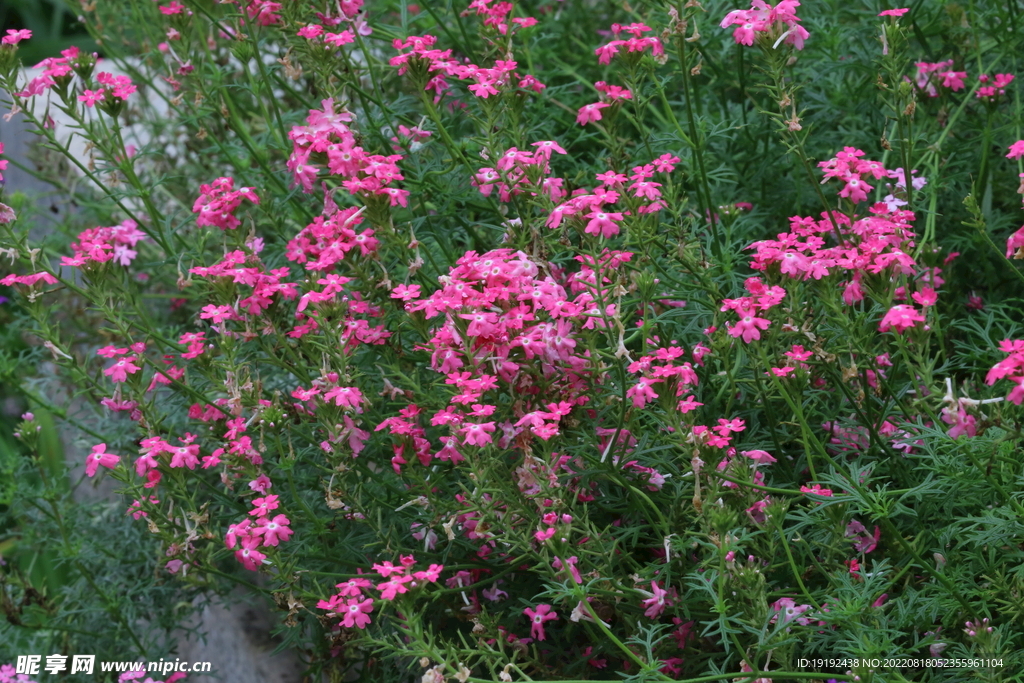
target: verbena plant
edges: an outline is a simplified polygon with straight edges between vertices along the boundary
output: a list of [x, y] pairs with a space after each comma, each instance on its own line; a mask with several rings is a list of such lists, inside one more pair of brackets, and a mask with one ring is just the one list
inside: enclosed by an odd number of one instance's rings
[[[130, 514], [165, 547], [164, 573], [197, 590], [237, 584], [270, 597], [282, 612], [280, 636], [303, 656], [311, 676], [382, 681], [655, 680], [1012, 680], [1024, 642], [1020, 404], [1024, 398], [1024, 342], [1020, 338], [1018, 177], [1023, 149], [1016, 57], [1021, 51], [1021, 10], [1013, 3], [797, 3], [654, 2], [290, 3], [95, 3], [81, 10], [106, 59], [71, 49], [27, 77], [18, 67], [19, 31], [0, 50], [0, 82], [51, 151], [63, 152], [84, 182], [42, 173], [96, 212], [96, 222], [68, 240], [31, 245], [11, 210], [1, 214], [4, 247], [17, 265], [2, 282], [20, 290], [38, 336], [77, 393], [97, 402], [86, 472], [118, 480]], [[89, 144], [74, 154], [68, 134]]]

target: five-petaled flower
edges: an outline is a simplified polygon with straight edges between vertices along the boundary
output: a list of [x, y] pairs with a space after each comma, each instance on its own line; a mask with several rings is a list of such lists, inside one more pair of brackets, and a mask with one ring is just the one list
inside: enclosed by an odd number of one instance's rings
[[371, 619], [368, 615], [373, 611], [373, 600], [368, 598], [364, 600], [360, 600], [357, 598], [349, 598], [341, 611], [343, 617], [341, 625], [348, 628], [355, 627], [363, 629], [370, 623]]
[[87, 456], [86, 465], [86, 472], [87, 476], [92, 477], [96, 474], [97, 468], [101, 466], [112, 469], [118, 465], [120, 459], [119, 456], [106, 453], [106, 443], [102, 443], [93, 447], [91, 453]]
[[896, 333], [901, 334], [906, 330], [915, 327], [917, 322], [923, 322], [926, 318], [912, 306], [908, 305], [896, 305], [889, 310], [882, 319], [879, 326], [879, 331], [886, 332], [895, 327]]
[[556, 620], [558, 617], [557, 613], [553, 611], [551, 605], [547, 604], [539, 604], [536, 609], [528, 608], [524, 609], [523, 613], [530, 618], [531, 624], [531, 636], [540, 642], [546, 639], [544, 624], [549, 621]]

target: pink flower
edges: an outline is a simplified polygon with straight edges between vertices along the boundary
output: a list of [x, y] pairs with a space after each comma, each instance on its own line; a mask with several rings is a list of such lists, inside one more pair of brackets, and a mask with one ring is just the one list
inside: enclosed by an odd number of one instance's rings
[[245, 568], [255, 572], [266, 557], [266, 555], [258, 551], [260, 544], [260, 538], [256, 536], [249, 536], [240, 541], [240, 547], [235, 554], [237, 560], [242, 563]]
[[363, 400], [363, 396], [360, 390], [354, 387], [332, 387], [324, 396], [325, 401], [334, 400], [336, 406], [353, 409], [357, 412], [361, 412], [360, 405]]
[[886, 332], [893, 328], [900, 334], [906, 330], [915, 326], [917, 322], [923, 322], [926, 318], [912, 306], [906, 305], [896, 305], [888, 311], [882, 319], [879, 326], [879, 331]]
[[531, 636], [539, 641], [544, 641], [546, 637], [543, 623], [558, 619], [557, 613], [552, 611], [551, 605], [547, 604], [539, 604], [535, 610], [530, 608], [524, 609], [523, 614], [529, 617], [531, 621]]
[[599, 234], [606, 239], [613, 237], [619, 233], [619, 225], [614, 221], [620, 221], [624, 218], [622, 213], [594, 211], [586, 216], [591, 219], [586, 226], [584, 232], [588, 234]]
[[111, 454], [105, 452], [106, 448], [106, 444], [102, 443], [93, 447], [91, 453], [87, 456], [86, 467], [86, 472], [87, 476], [92, 477], [96, 474], [97, 468], [102, 466], [112, 470], [119, 462], [119, 456]]
[[478, 446], [485, 446], [493, 441], [491, 435], [495, 430], [495, 422], [488, 422], [486, 423], [470, 423], [461, 428], [460, 431], [464, 436], [464, 440], [466, 444]]
[[225, 546], [229, 549], [234, 549], [239, 542], [251, 536], [250, 529], [252, 523], [250, 519], [245, 519], [237, 524], [230, 525], [225, 535]]
[[732, 336], [738, 338], [742, 337], [743, 341], [747, 343], [761, 338], [760, 331], [768, 328], [770, 324], [769, 320], [757, 317], [756, 314], [748, 309], [739, 309], [737, 312], [741, 319], [734, 325], [728, 327], [728, 333]]
[[1009, 151], [1006, 157], [1012, 159], [1016, 159], [1021, 158], [1024, 154], [1024, 140], [1019, 140], [1011, 145], [1008, 149]]
[[32, 38], [32, 31], [27, 29], [13, 30], [15, 29], [7, 29], [7, 35], [0, 39], [0, 45], [15, 45], [22, 40], [26, 40]]
[[880, 539], [880, 529], [876, 524], [873, 535], [868, 534], [865, 527], [858, 520], [852, 520], [847, 526], [845, 533], [846, 537], [854, 539], [854, 548], [859, 552], [867, 554], [875, 550]]
[[263, 497], [252, 500], [253, 508], [249, 513], [250, 516], [265, 517], [271, 512], [279, 507], [278, 499], [280, 497], [276, 495], [270, 495]]
[[86, 107], [91, 108], [96, 104], [102, 102], [106, 94], [105, 89], [94, 90], [84, 89], [83, 94], [78, 97], [78, 100], [84, 103]]
[[820, 496], [829, 497], [833, 496], [833, 492], [829, 489], [822, 488], [820, 484], [815, 484], [810, 487], [804, 486], [800, 486], [800, 491], [806, 494], [808, 493]]
[[895, 9], [885, 10], [879, 13], [879, 17], [887, 16], [898, 17], [902, 16], [908, 12], [910, 8], [901, 8]]
[[405, 301], [418, 298], [421, 294], [421, 286], [416, 284], [408, 285], [401, 284], [395, 287], [391, 293], [391, 297]]
[[271, 519], [268, 517], [264, 517], [259, 520], [258, 525], [253, 531], [254, 535], [263, 537], [263, 544], [267, 546], [277, 546], [280, 541], [288, 541], [293, 533], [289, 526], [290, 522], [287, 516], [280, 514]]
[[385, 600], [394, 600], [396, 595], [408, 592], [405, 584], [414, 580], [413, 576], [393, 576], [386, 582], [376, 585], [377, 590], [381, 591], [381, 598]]
[[297, 36], [308, 39], [315, 39], [323, 33], [323, 26], [316, 24], [312, 24], [303, 27], [297, 32]]
[[431, 564], [427, 570], [418, 571], [413, 574], [414, 578], [421, 581], [435, 582], [439, 579], [440, 573], [443, 569], [443, 565]]
[[136, 356], [128, 356], [118, 360], [114, 365], [104, 370], [104, 374], [108, 375], [114, 383], [122, 383], [127, 381], [127, 375], [139, 372], [140, 368], [134, 364]]
[[[771, 605], [774, 611], [782, 613], [782, 623], [785, 624], [795, 620], [799, 623], [805, 625], [811, 623], [811, 619], [807, 617], [801, 617], [800, 615], [812, 608], [810, 605], [796, 605], [792, 598], [780, 598]], [[778, 617], [772, 617], [774, 621]]]
[[642, 604], [646, 607], [645, 614], [648, 618], [654, 619], [661, 615], [667, 605], [672, 604], [667, 598], [668, 592], [657, 585], [657, 581], [652, 581], [651, 586], [653, 594], [651, 598], [643, 601]]
[[858, 203], [865, 200], [869, 191], [874, 187], [859, 178], [859, 176], [853, 175], [845, 179], [846, 184], [839, 194], [842, 197], [849, 198], [851, 202]]
[[362, 589], [373, 585], [369, 580], [361, 578], [354, 578], [336, 585], [339, 590], [338, 594], [344, 597], [360, 597]]
[[[254, 480], [249, 483], [249, 488], [254, 491], [264, 494], [272, 487], [272, 483], [268, 476], [263, 473]], [[241, 437], [244, 439], [248, 439], [248, 437]]]
[[200, 449], [199, 444], [187, 444], [182, 446], [172, 448], [171, 452], [172, 456], [169, 467], [176, 468], [186, 467], [192, 471], [199, 463], [198, 457]]
[[600, 102], [585, 105], [579, 109], [576, 121], [580, 125], [585, 125], [589, 123], [602, 120], [602, 115], [600, 110], [611, 105]]
[[929, 307], [935, 304], [937, 300], [937, 293], [930, 287], [923, 287], [921, 290], [912, 294], [912, 298], [915, 302], [923, 307]]
[[349, 598], [342, 611], [343, 617], [341, 625], [347, 628], [355, 627], [363, 629], [369, 624], [371, 620], [368, 614], [373, 611], [373, 600], [368, 598], [361, 601], [357, 598]]
[[939, 74], [943, 78], [942, 86], [949, 88], [955, 92], [965, 87], [964, 80], [967, 76], [966, 72], [947, 71]]
[[777, 462], [775, 458], [765, 451], [761, 450], [753, 450], [749, 451], [741, 451], [740, 454], [754, 461], [759, 464], [769, 464]]

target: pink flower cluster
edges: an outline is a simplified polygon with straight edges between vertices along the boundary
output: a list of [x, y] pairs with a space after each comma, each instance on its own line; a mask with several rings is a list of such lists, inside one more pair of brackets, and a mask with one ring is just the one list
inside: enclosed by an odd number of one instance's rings
[[774, 6], [762, 0], [752, 0], [750, 10], [731, 10], [720, 24], [721, 29], [736, 26], [733, 32], [733, 38], [737, 44], [752, 46], [757, 33], [763, 33], [771, 39], [776, 47], [781, 42], [792, 45], [798, 50], [802, 49], [810, 34], [798, 23], [800, 19], [794, 14], [801, 3], [797, 0], [783, 0]]
[[498, 199], [503, 202], [510, 202], [513, 195], [528, 194], [535, 197], [542, 192], [553, 201], [557, 201], [566, 195], [562, 187], [564, 179], [555, 177], [547, 177], [551, 175], [550, 161], [552, 153], [566, 154], [565, 150], [555, 141], [540, 141], [532, 144], [536, 151], [519, 150], [514, 147], [506, 151], [497, 161], [496, 168], [488, 167], [481, 168], [473, 177], [472, 184], [477, 187], [484, 196], [490, 196], [495, 187], [498, 189]]
[[356, 141], [353, 131], [347, 124], [354, 119], [348, 111], [336, 111], [333, 99], [326, 99], [321, 102], [323, 109], [309, 111], [305, 126], [294, 126], [289, 134], [294, 147], [286, 165], [293, 174], [293, 186], [301, 184], [305, 192], [311, 192], [322, 166], [326, 166], [328, 174], [345, 178], [341, 183], [349, 193], [370, 202], [379, 197], [384, 198], [392, 206], [407, 206], [408, 191], [393, 187], [394, 183], [404, 178], [396, 162], [403, 158], [400, 154], [385, 156], [367, 153]]
[[324, 272], [332, 270], [352, 249], [357, 249], [361, 256], [366, 257], [371, 256], [377, 249], [379, 244], [371, 228], [358, 233], [355, 229], [362, 224], [362, 212], [355, 208], [347, 208], [317, 217], [297, 234], [287, 245], [286, 254], [289, 260], [305, 265], [306, 270]]
[[137, 255], [135, 247], [139, 241], [147, 239], [134, 220], [127, 219], [120, 224], [109, 227], [98, 227], [85, 230], [78, 235], [78, 241], [72, 244], [73, 256], [61, 258], [61, 266], [82, 267], [88, 263], [101, 263], [113, 261], [123, 266], [129, 266]]
[[124, 102], [137, 91], [137, 86], [134, 85], [129, 77], [124, 75], [115, 76], [106, 72], [99, 72], [96, 76], [97, 83], [106, 87], [94, 90], [84, 89], [82, 94], [77, 99], [90, 108], [97, 104], [107, 101], [120, 100]]
[[620, 86], [610, 85], [602, 81], [595, 82], [595, 88], [602, 94], [602, 101], [582, 106], [578, 111], [576, 120], [579, 125], [583, 125], [602, 120], [603, 116], [600, 110], [612, 107], [619, 106], [627, 100], [632, 99], [632, 92]]
[[261, 26], [268, 26], [280, 23], [281, 19], [279, 13], [282, 8], [282, 4], [271, 0], [249, 0], [245, 8], [245, 13], [258, 24]]
[[111, 378], [111, 382], [122, 383], [127, 382], [127, 376], [135, 374], [142, 369], [134, 363], [145, 350], [145, 344], [137, 343], [128, 348], [117, 348], [113, 346], [107, 346], [98, 350], [96, 354], [108, 359], [117, 359], [114, 364], [104, 370], [104, 374]]
[[936, 63], [920, 62], [915, 63], [917, 74], [914, 81], [918, 88], [925, 92], [930, 97], [938, 97], [940, 93], [939, 88], [944, 88], [954, 92], [964, 89], [967, 72], [955, 71], [951, 69], [954, 63], [952, 59]]
[[[523, 92], [529, 90], [540, 92], [547, 87], [530, 74], [522, 75], [516, 71], [518, 63], [510, 59], [496, 60], [493, 68], [481, 67], [471, 63], [462, 64], [452, 57], [452, 51], [435, 49], [436, 36], [409, 36], [406, 40], [395, 39], [392, 46], [397, 50], [410, 50], [390, 59], [389, 64], [397, 67], [400, 75], [410, 71], [418, 81], [424, 83], [424, 89], [435, 91], [435, 103], [439, 102], [441, 97], [450, 87], [446, 79], [450, 77], [474, 81], [467, 89], [480, 99], [486, 99], [514, 86]], [[499, 3], [503, 6], [512, 7], [507, 3]]]
[[746, 279], [745, 286], [750, 296], [723, 300], [721, 311], [735, 311], [739, 319], [735, 324], [729, 326], [727, 330], [729, 335], [738, 338], [742, 338], [743, 342], [748, 344], [761, 338], [761, 331], [767, 330], [771, 322], [765, 318], [759, 317], [758, 313], [767, 311], [780, 303], [785, 298], [786, 290], [779, 286], [766, 286], [758, 276]]
[[430, 421], [434, 427], [449, 427], [449, 436], [440, 438], [444, 448], [434, 453], [418, 422], [419, 409], [411, 405], [400, 417], [390, 418], [378, 426], [398, 438], [392, 463], [397, 472], [407, 462], [405, 449], [410, 448], [424, 466], [434, 458], [458, 464], [463, 458], [458, 446], [483, 447], [493, 443], [498, 421], [486, 419], [498, 410], [484, 396], [504, 383], [520, 398], [512, 405], [513, 418], [502, 421], [499, 444], [503, 449], [517, 436], [523, 444], [529, 433], [546, 440], [558, 433], [558, 422], [576, 406], [586, 402], [588, 353], [577, 353], [575, 333], [594, 304], [593, 262], [566, 279], [577, 296], [573, 299], [552, 275], [540, 276], [540, 268], [524, 253], [501, 248], [481, 255], [469, 251], [442, 280], [443, 287], [425, 299], [408, 301], [404, 307], [411, 313], [422, 311], [429, 319], [444, 314], [445, 319], [430, 341], [431, 368], [448, 376], [446, 382], [459, 392], [450, 399], [450, 406], [434, 414]]
[[[298, 290], [295, 284], [282, 280], [290, 275], [289, 267], [284, 267], [265, 271], [262, 263], [256, 255], [248, 256], [245, 251], [236, 250], [226, 254], [220, 262], [212, 266], [197, 266], [190, 269], [190, 273], [205, 278], [229, 278], [233, 283], [251, 287], [252, 293], [241, 300], [235, 305], [254, 316], [269, 308], [273, 301], [273, 295], [279, 294], [286, 299], [295, 299], [298, 295]], [[200, 317], [204, 319], [212, 319], [217, 323], [227, 319], [241, 319], [235, 309], [229, 306], [221, 306], [207, 305]], [[247, 261], [256, 262], [251, 266], [245, 265]], [[219, 329], [220, 334], [227, 334], [223, 329]]]
[[[920, 268], [909, 252], [914, 248], [913, 235], [909, 225], [915, 215], [909, 211], [891, 210], [884, 202], [871, 206], [868, 216], [851, 221], [845, 214], [833, 213], [832, 220], [795, 217], [791, 219], [791, 232], [780, 234], [776, 240], [763, 240], [751, 245], [756, 251], [750, 267], [767, 272], [777, 264], [780, 272], [792, 278], [819, 280], [838, 270], [847, 270], [850, 278], [844, 287], [843, 300], [848, 306], [865, 299], [861, 284], [864, 277], [888, 272], [917, 277], [916, 291], [911, 294], [912, 301], [926, 308], [935, 304], [936, 290], [942, 283], [941, 268]], [[910, 304], [898, 304], [889, 310], [880, 322], [880, 332], [894, 329], [900, 334], [925, 319], [920, 312]], [[833, 220], [844, 240], [843, 244], [826, 248], [824, 236], [833, 232]], [[743, 331], [752, 338], [758, 338], [751, 325], [768, 325], [753, 316]], [[896, 299], [907, 299], [907, 293], [901, 286], [895, 293]]]
[[483, 26], [488, 27], [493, 27], [500, 36], [508, 35], [510, 27], [514, 30], [533, 26], [537, 24], [538, 20], [532, 17], [515, 17], [509, 20], [509, 16], [514, 8], [514, 3], [500, 0], [474, 0], [468, 5], [468, 10], [474, 10], [477, 16], [483, 17]]
[[[566, 217], [577, 217], [586, 234], [599, 235], [606, 240], [620, 233], [620, 221], [634, 211], [638, 214], [655, 213], [665, 206], [660, 188], [662, 184], [652, 180], [656, 173], [672, 173], [680, 158], [666, 154], [648, 164], [632, 167], [630, 176], [610, 170], [595, 177], [603, 184], [589, 192], [583, 188], [574, 192], [570, 199], [554, 208], [545, 223], [548, 228], [558, 228]], [[610, 211], [605, 206], [619, 203], [627, 205], [624, 211]]]
[[833, 158], [818, 164], [824, 171], [823, 183], [834, 177], [846, 184], [838, 195], [848, 199], [855, 204], [865, 200], [868, 193], [874, 188], [864, 180], [863, 176], [869, 175], [876, 180], [887, 176], [887, 172], [880, 162], [861, 159], [865, 153], [855, 148], [847, 147]]
[[73, 75], [72, 62], [78, 60], [82, 55], [77, 47], [73, 46], [61, 52], [61, 57], [54, 57], [45, 59], [34, 67], [34, 69], [43, 69], [42, 73], [30, 81], [25, 90], [14, 94], [19, 97], [29, 97], [39, 95], [54, 87], [58, 81], [66, 85]]
[[234, 179], [229, 177], [219, 177], [210, 184], [203, 184], [200, 188], [200, 195], [194, 203], [192, 211], [199, 214], [196, 220], [196, 227], [213, 226], [219, 227], [221, 230], [234, 229], [240, 225], [240, 220], [233, 215], [244, 199], [258, 205], [260, 201], [253, 188], [249, 187], [243, 187], [238, 190], [234, 190]]
[[[1007, 239], [1006, 258], [1020, 259], [1024, 258], [1024, 225]], [[1021, 159], [1024, 155], [1024, 140], [1018, 140], [1009, 147], [1008, 152], [1005, 156], [1010, 159]], [[1024, 195], [1024, 174], [1020, 174], [1021, 182], [1017, 193]]]
[[[635, 408], [642, 408], [649, 402], [659, 397], [652, 388], [658, 384], [664, 384], [670, 388], [675, 388], [674, 395], [678, 398], [689, 392], [689, 387], [698, 385], [698, 378], [690, 362], [674, 363], [685, 354], [685, 350], [677, 346], [657, 348], [653, 355], [646, 355], [629, 365], [628, 372], [642, 375], [638, 382], [627, 390], [627, 398], [631, 399]], [[678, 409], [684, 413], [691, 411], [702, 404], [695, 401], [692, 395], [678, 401]], [[700, 345], [700, 350], [694, 348], [694, 358], [700, 358], [700, 353], [708, 350]]]
[[354, 43], [355, 41], [355, 35], [352, 30], [347, 29], [337, 32], [326, 32], [321, 24], [311, 24], [304, 27], [297, 32], [297, 35], [312, 41], [317, 41], [322, 35], [324, 44], [338, 48], [344, 45]]
[[247, 518], [236, 524], [230, 525], [225, 537], [225, 544], [228, 549], [236, 549], [234, 557], [247, 569], [256, 571], [266, 558], [266, 553], [260, 552], [259, 548], [276, 547], [282, 542], [287, 542], [294, 532], [290, 527], [290, 519], [284, 514], [271, 515], [279, 506], [279, 496], [268, 494], [252, 500], [253, 507], [248, 514], [256, 521]]
[[1006, 94], [1005, 88], [1015, 79], [1015, 75], [1002, 73], [991, 77], [986, 74], [979, 75], [978, 79], [983, 85], [976, 90], [976, 98], [992, 101]]
[[361, 575], [335, 585], [338, 591], [327, 600], [321, 600], [316, 604], [319, 609], [327, 610], [329, 617], [342, 617], [339, 627], [364, 629], [372, 621], [368, 615], [373, 611], [374, 598], [363, 595], [363, 590], [373, 587], [380, 592], [379, 600], [394, 601], [397, 596], [425, 587], [429, 583], [437, 583], [444, 565], [432, 564], [425, 570], [411, 571], [416, 562], [413, 555], [401, 556], [399, 565], [394, 565], [389, 561], [373, 565], [373, 569], [386, 581], [375, 584]]
[[1000, 379], [1009, 378], [1015, 385], [1005, 399], [1019, 406], [1024, 400], [1024, 340], [1005, 340], [1000, 343], [999, 347], [1002, 352], [1008, 354], [1007, 357], [991, 368], [986, 375], [986, 384], [991, 386]]
[[[611, 29], [612, 33], [616, 38], [608, 43], [596, 49], [595, 53], [598, 57], [599, 64], [605, 65], [610, 64], [613, 57], [619, 54], [624, 50], [625, 54], [641, 53], [650, 48], [652, 55], [656, 58], [664, 56], [664, 47], [657, 36], [643, 36], [644, 33], [652, 32], [654, 29], [641, 23], [633, 23], [628, 25], [612, 24]], [[629, 38], [619, 38], [623, 34], [627, 34]]]

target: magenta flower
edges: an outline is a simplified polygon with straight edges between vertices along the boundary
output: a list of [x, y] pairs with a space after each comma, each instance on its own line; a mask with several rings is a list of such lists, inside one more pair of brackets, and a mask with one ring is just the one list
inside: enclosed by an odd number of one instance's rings
[[915, 326], [917, 322], [923, 322], [926, 318], [912, 306], [908, 305], [896, 305], [890, 309], [882, 319], [879, 326], [879, 331], [886, 332], [895, 327], [896, 333], [901, 334], [906, 330]]
[[111, 454], [105, 452], [106, 448], [106, 444], [102, 443], [93, 447], [91, 453], [87, 456], [86, 467], [86, 472], [87, 476], [92, 477], [96, 474], [97, 468], [101, 466], [112, 469], [119, 463], [119, 456]]
[[418, 571], [413, 574], [414, 578], [418, 580], [424, 580], [430, 582], [435, 582], [438, 580], [440, 573], [443, 569], [443, 565], [431, 564], [427, 570]]
[[357, 412], [361, 412], [360, 405], [363, 400], [363, 396], [360, 390], [354, 387], [332, 387], [324, 396], [324, 401], [329, 401], [333, 399], [337, 406], [353, 409]]
[[523, 613], [531, 619], [531, 636], [539, 641], [543, 641], [547, 638], [544, 629], [544, 623], [558, 618], [557, 613], [552, 611], [550, 604], [539, 604], [535, 610], [530, 608], [524, 609]]
[[389, 581], [376, 585], [377, 590], [381, 591], [381, 598], [385, 600], [394, 600], [397, 595], [407, 593], [408, 589], [405, 584], [415, 579], [411, 576], [392, 576]]
[[603, 238], [607, 239], [619, 234], [619, 225], [614, 221], [621, 221], [624, 214], [615, 212], [606, 212], [595, 210], [586, 216], [591, 219], [586, 226], [584, 232], [588, 234], [600, 234]]
[[280, 497], [276, 495], [267, 495], [267, 496], [254, 499], [252, 502], [253, 508], [249, 513], [249, 515], [261, 518], [266, 516], [272, 511], [279, 507], [278, 499]]
[[1014, 159], [1021, 158], [1024, 154], [1024, 140], [1019, 140], [1008, 147], [1009, 151], [1005, 158]]
[[348, 628], [355, 627], [363, 629], [369, 624], [371, 620], [368, 614], [373, 611], [373, 600], [369, 598], [361, 601], [356, 598], [350, 598], [341, 611], [344, 615], [341, 625]]
[[255, 536], [250, 536], [240, 541], [240, 547], [235, 554], [237, 560], [242, 563], [245, 568], [255, 572], [266, 557], [266, 555], [258, 551], [261, 541], [259, 537]]
[[749, 343], [754, 340], [758, 340], [761, 338], [760, 331], [768, 328], [770, 324], [769, 320], [757, 317], [755, 313], [748, 309], [741, 309], [737, 311], [741, 319], [734, 325], [730, 326], [727, 330], [730, 335], [737, 338], [741, 338], [745, 343]]
[[878, 16], [882, 17], [887, 16], [898, 17], [902, 16], [908, 12], [910, 8], [900, 8], [896, 9], [893, 9], [881, 11]]
[[777, 462], [775, 458], [765, 451], [761, 450], [753, 450], [749, 451], [741, 451], [740, 454], [755, 461], [758, 464], [769, 464]]
[[354, 578], [336, 585], [339, 590], [338, 594], [344, 597], [360, 597], [362, 594], [362, 589], [372, 586], [372, 584], [369, 580], [361, 578]]
[[134, 364], [136, 356], [128, 356], [118, 360], [114, 365], [104, 370], [104, 374], [108, 375], [114, 383], [122, 383], [127, 381], [127, 375], [139, 372], [140, 368]]
[[403, 285], [395, 286], [391, 293], [391, 298], [401, 299], [402, 301], [406, 301], [418, 298], [421, 293], [421, 286], [416, 284], [410, 285]]
[[495, 431], [495, 422], [488, 422], [486, 423], [470, 423], [459, 430], [464, 436], [465, 443], [470, 445], [481, 446], [486, 446], [492, 442], [492, 438], [491, 434]]
[[251, 536], [250, 529], [252, 521], [247, 518], [236, 524], [230, 525], [225, 536], [225, 544], [228, 549], [234, 549], [238, 544]]
[[603, 118], [600, 110], [611, 105], [599, 102], [585, 105], [579, 109], [576, 121], [580, 125], [585, 125], [589, 123], [599, 121]]
[[84, 103], [86, 107], [91, 108], [96, 104], [103, 101], [106, 93], [104, 89], [95, 90], [84, 89], [82, 95], [79, 95], [78, 100]]
[[258, 525], [253, 531], [253, 535], [262, 537], [264, 546], [277, 546], [280, 541], [288, 541], [293, 533], [289, 526], [290, 522], [287, 516], [280, 514], [271, 519], [268, 517], [264, 517], [259, 520]]
[[645, 600], [641, 603], [646, 607], [645, 614], [648, 618], [654, 619], [661, 615], [664, 610], [671, 602], [667, 598], [668, 592], [660, 587], [656, 581], [652, 581], [651, 586], [653, 593], [652, 597]]
[[7, 35], [0, 39], [0, 44], [5, 45], [15, 45], [22, 40], [26, 40], [32, 38], [32, 31], [27, 29], [13, 30], [15, 29], [9, 29], [6, 31]]

